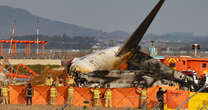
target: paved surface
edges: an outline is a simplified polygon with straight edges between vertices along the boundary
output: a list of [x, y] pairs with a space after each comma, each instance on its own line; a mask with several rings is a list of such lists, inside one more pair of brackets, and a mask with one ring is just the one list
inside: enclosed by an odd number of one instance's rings
[[[60, 106], [56, 106], [44, 105], [31, 105], [33, 106], [29, 105], [28, 106], [26, 105], [15, 105], [11, 104], [13, 105], [0, 105], [0, 110], [62, 110], [59, 108], [61, 108]], [[87, 110], [138, 110], [140, 109], [125, 108], [110, 108], [112, 109], [106, 108], [87, 108]], [[63, 110], [84, 110], [83, 107], [67, 107]]]
[[[61, 65], [61, 60], [47, 59], [38, 59], [40, 60], [32, 59], [9, 59], [9, 62], [13, 65], [23, 64], [26, 65], [39, 65], [37, 64], [42, 65]], [[0, 60], [1, 62], [3, 61], [1, 60]]]

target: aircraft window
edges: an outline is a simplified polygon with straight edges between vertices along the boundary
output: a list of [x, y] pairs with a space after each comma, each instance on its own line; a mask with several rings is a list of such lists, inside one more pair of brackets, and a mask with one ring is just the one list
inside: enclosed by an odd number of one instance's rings
[[204, 62], [202, 65], [202, 68], [206, 68], [206, 64]]
[[170, 62], [169, 67], [173, 68], [171, 67], [175, 67], [175, 63], [171, 63]]

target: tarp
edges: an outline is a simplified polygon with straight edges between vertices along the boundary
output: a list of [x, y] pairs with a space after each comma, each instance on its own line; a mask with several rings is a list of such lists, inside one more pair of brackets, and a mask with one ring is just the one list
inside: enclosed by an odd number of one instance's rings
[[[10, 104], [26, 104], [25, 90], [26, 86], [17, 86], [11, 85], [9, 86], [10, 90]], [[33, 86], [34, 90], [34, 95], [32, 99], [34, 105], [35, 104], [48, 104], [49, 102], [49, 87], [43, 86]]]
[[140, 95], [136, 94], [136, 89], [134, 88], [116, 88], [112, 89], [112, 100], [113, 98], [112, 103], [112, 105], [115, 107], [129, 107], [134, 108], [138, 107], [139, 103], [139, 96]]
[[[148, 88], [148, 92], [147, 103], [149, 108], [154, 108], [152, 107], [158, 106], [158, 101], [156, 97], [157, 92], [159, 89], [159, 87], [157, 86], [155, 87]], [[164, 86], [161, 88], [165, 91], [166, 90], [176, 90], [180, 88], [177, 86], [172, 87], [168, 86]], [[164, 103], [167, 104], [166, 98], [166, 94], [164, 94]]]
[[[66, 87], [62, 86], [64, 87], [56, 87], [57, 93], [56, 101], [56, 105], [62, 105], [66, 103], [67, 99], [67, 95], [68, 91], [67, 93], [67, 87], [65, 86]], [[50, 97], [49, 96], [49, 98], [50, 98]]]
[[25, 99], [24, 95], [25, 97], [25, 87], [27, 86], [14, 86], [11, 85], [9, 86], [10, 90], [10, 95], [9, 93], [10, 97], [10, 104], [25, 104], [26, 103]]
[[[168, 90], [167, 93], [167, 108], [171, 108], [172, 109], [176, 108], [181, 104], [187, 99], [188, 99], [190, 91], [189, 93], [189, 91], [185, 91], [173, 90]], [[188, 108], [188, 103], [187, 103], [183, 106], [181, 107], [183, 108]]]
[[[139, 94], [137, 94], [135, 88], [111, 88], [112, 92], [112, 106], [115, 107], [124, 107], [137, 108], [139, 105]], [[74, 95], [73, 106], [84, 106], [84, 105], [88, 106], [92, 106], [92, 93], [91, 93], [89, 88], [82, 88], [74, 87]], [[42, 104], [44, 105], [49, 104], [50, 98], [49, 89], [51, 88], [47, 86], [33, 86], [34, 90], [34, 95], [32, 99], [33, 100], [33, 104]], [[25, 90], [26, 86], [18, 86], [10, 85], [10, 104], [24, 104], [26, 103]], [[58, 93], [56, 99], [56, 105], [62, 105], [66, 103], [68, 95], [67, 94], [67, 87], [56, 87]], [[151, 87], [153, 88], [148, 88], [148, 92], [147, 103], [149, 107], [155, 107], [158, 103], [156, 98], [156, 94], [158, 90], [159, 87]], [[99, 103], [99, 106], [103, 106], [104, 104], [104, 93], [106, 89], [102, 88], [100, 88], [101, 94], [101, 99]], [[163, 87], [163, 89], [173, 90], [177, 89], [177, 87]], [[85, 104], [84, 101], [88, 101], [89, 103], [90, 104]]]
[[32, 99], [33, 100], [33, 104], [41, 104], [46, 105], [44, 104], [49, 104], [50, 97], [49, 92], [50, 87], [46, 86], [33, 86], [34, 90], [34, 95]]

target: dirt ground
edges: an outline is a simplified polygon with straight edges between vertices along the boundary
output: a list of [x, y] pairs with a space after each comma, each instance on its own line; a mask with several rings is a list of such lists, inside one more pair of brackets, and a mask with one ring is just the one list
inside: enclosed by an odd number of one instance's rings
[[[60, 108], [63, 108], [59, 106], [43, 105], [12, 105], [14, 104], [9, 105], [5, 105], [1, 104], [0, 106], [0, 110], [84, 110], [83, 108], [84, 107], [67, 107], [63, 109]], [[126, 108], [110, 108], [112, 109], [106, 108], [89, 108], [85, 109], [86, 110], [138, 110], [140, 109]]]

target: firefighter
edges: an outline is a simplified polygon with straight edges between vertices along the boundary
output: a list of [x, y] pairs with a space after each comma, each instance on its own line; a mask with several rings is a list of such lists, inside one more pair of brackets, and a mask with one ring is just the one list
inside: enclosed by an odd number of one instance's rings
[[159, 103], [159, 106], [160, 110], [164, 110], [164, 93], [168, 92], [166, 91], [168, 90], [163, 91], [161, 87], [160, 87], [158, 91], [156, 97], [157, 95], [157, 99]]
[[29, 103], [30, 100], [30, 105], [32, 105], [32, 98], [34, 94], [34, 91], [31, 85], [31, 83], [29, 83], [28, 86], [27, 85], [25, 92], [26, 90], [26, 94], [25, 94], [26, 96], [27, 106]]
[[105, 103], [105, 107], [112, 107], [112, 91], [111, 91], [109, 86], [108, 85], [107, 89], [104, 94]]
[[68, 91], [68, 97], [67, 101], [70, 106], [71, 106], [73, 102], [74, 90], [72, 83], [70, 86], [69, 84]]
[[51, 105], [55, 105], [56, 103], [57, 91], [54, 84], [53, 84], [50, 89], [50, 103]]
[[147, 102], [146, 104], [147, 96], [147, 88], [144, 88], [144, 86], [141, 86], [141, 88], [138, 87], [140, 87], [139, 85], [136, 89], [136, 93], [139, 94], [139, 108], [147, 109]]
[[60, 87], [64, 86], [63, 82], [61, 81], [60, 80], [57, 86]]
[[45, 85], [47, 86], [51, 86], [52, 85], [54, 80], [52, 80], [54, 79], [50, 76], [49, 75], [45, 81]]
[[1, 89], [1, 94], [3, 102], [3, 104], [9, 104], [9, 89], [6, 83], [4, 83], [2, 88]]
[[93, 96], [93, 106], [99, 107], [97, 106], [99, 106], [99, 102], [101, 93], [98, 87], [97, 86], [93, 89], [91, 88], [90, 90]]
[[67, 85], [75, 85], [75, 83], [74, 79], [72, 75], [70, 75], [69, 79], [67, 81]]

